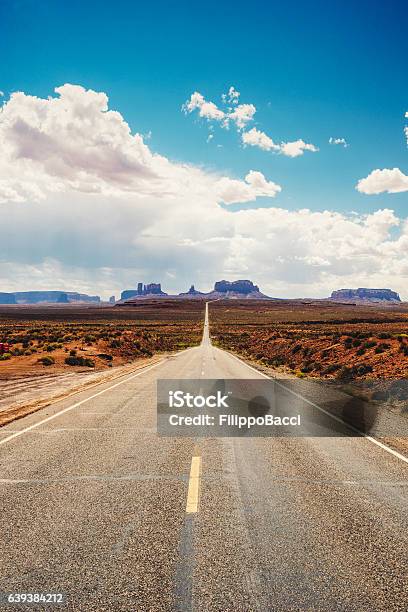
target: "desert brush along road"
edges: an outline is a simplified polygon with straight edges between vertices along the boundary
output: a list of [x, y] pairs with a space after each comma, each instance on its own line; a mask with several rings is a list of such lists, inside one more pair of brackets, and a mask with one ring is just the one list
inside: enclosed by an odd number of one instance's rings
[[[64, 593], [63, 609], [79, 611], [159, 611], [164, 610], [231, 611], [306, 610], [349, 611], [406, 610], [408, 606], [408, 535], [407, 522], [408, 462], [403, 456], [365, 436], [278, 438], [159, 438], [156, 433], [156, 384], [158, 379], [203, 378], [261, 378], [265, 376], [234, 356], [211, 345], [207, 305], [202, 345], [184, 351], [122, 378], [57, 402], [0, 430], [0, 590], [4, 593]], [[49, 609], [44, 605], [2, 605], [1, 609]], [[319, 398], [314, 397], [309, 409], [318, 410]]]

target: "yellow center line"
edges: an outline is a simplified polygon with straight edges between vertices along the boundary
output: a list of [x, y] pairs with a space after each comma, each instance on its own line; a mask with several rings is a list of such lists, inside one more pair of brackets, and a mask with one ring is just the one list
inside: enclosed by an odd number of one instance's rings
[[200, 478], [201, 458], [200, 456], [193, 456], [192, 458], [188, 490], [186, 508], [186, 513], [195, 513], [198, 511], [199, 491]]

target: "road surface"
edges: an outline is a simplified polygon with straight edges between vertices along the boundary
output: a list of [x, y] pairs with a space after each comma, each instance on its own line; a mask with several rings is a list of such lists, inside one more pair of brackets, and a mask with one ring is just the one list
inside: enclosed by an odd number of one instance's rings
[[[158, 378], [255, 378], [263, 375], [228, 353], [211, 345], [206, 317], [202, 344], [119, 380], [82, 392], [0, 429], [0, 592], [64, 593], [66, 610], [155, 611], [167, 610], [224, 611], [308, 610], [347, 611], [406, 610], [408, 606], [407, 462], [365, 437], [307, 438], [224, 438], [214, 439], [158, 438], [156, 434], [156, 383]], [[0, 609], [49, 609], [14, 605]]]

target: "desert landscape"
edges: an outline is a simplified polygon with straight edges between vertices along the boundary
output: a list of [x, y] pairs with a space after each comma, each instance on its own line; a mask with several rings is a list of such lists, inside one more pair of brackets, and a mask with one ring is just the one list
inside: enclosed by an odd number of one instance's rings
[[386, 378], [405, 377], [408, 373], [408, 305], [402, 303], [398, 305], [356, 305], [327, 302], [304, 303], [293, 301], [265, 302], [228, 302], [218, 301], [211, 305], [213, 341], [220, 346], [270, 366], [286, 369], [295, 374], [328, 379], [335, 378], [344, 380], [369, 377]]
[[405, 412], [408, 393], [408, 303], [344, 304], [331, 301], [253, 301], [215, 301], [211, 306], [211, 335], [214, 344], [232, 352], [270, 373], [325, 382], [361, 399], [379, 401], [400, 412]]
[[[8, 422], [9, 417], [21, 414], [21, 408], [35, 409], [50, 397], [65, 394], [84, 385], [115, 376], [133, 367], [150, 363], [161, 355], [168, 354], [199, 344], [202, 334], [205, 302], [201, 299], [182, 299], [162, 297], [155, 299], [141, 299], [118, 306], [96, 305], [1, 305], [0, 310], [0, 358], [1, 422]], [[404, 412], [406, 408], [408, 369], [408, 303], [351, 304], [328, 301], [218, 299], [210, 303], [210, 327], [212, 340], [215, 345], [232, 352], [258, 367], [274, 375], [323, 381], [365, 399], [386, 402]]]
[[174, 300], [146, 300], [132, 307], [123, 307], [72, 305], [0, 305], [0, 424], [4, 424], [15, 418], [44, 405], [48, 399], [63, 396], [78, 388], [128, 372], [132, 367], [151, 363], [161, 355], [181, 350], [200, 343], [202, 335], [204, 304], [193, 300], [178, 302]]

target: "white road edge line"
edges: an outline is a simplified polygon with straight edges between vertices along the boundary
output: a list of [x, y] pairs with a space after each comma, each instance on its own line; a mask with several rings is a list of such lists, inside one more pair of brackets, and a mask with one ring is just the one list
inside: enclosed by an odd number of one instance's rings
[[94, 398], [99, 396], [110, 390], [115, 388], [145, 373], [162, 364], [165, 360], [164, 359], [151, 366], [133, 375], [129, 376], [105, 389], [69, 406], [62, 410], [34, 424], [11, 435], [4, 439], [0, 440], [0, 446], [23, 434], [32, 430], [56, 418], [61, 415], [70, 411], [89, 401]]
[[[276, 381], [279, 386], [298, 398], [302, 400], [338, 422], [341, 423], [362, 436], [366, 438], [366, 439], [407, 464], [408, 464], [408, 458], [383, 443], [368, 435], [342, 420], [306, 398]], [[231, 353], [227, 351], [232, 357], [258, 374], [270, 380], [274, 380], [269, 376], [246, 363], [242, 360]], [[214, 347], [219, 351], [218, 347]]]

